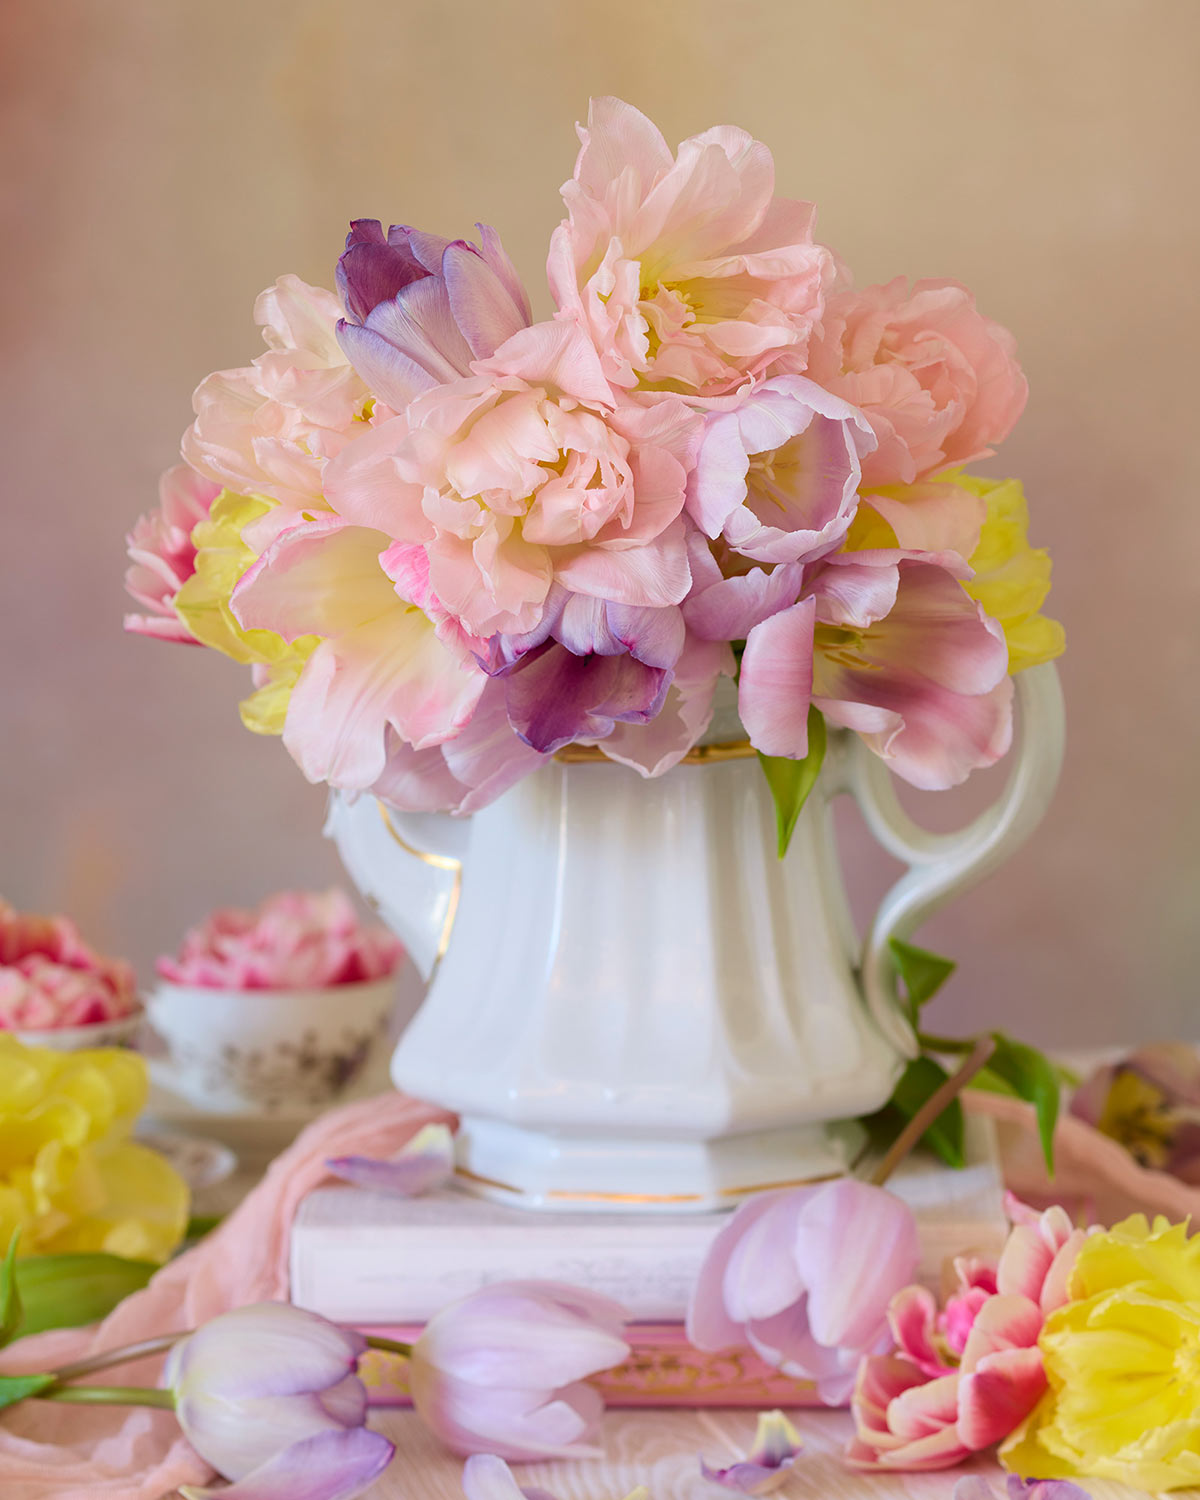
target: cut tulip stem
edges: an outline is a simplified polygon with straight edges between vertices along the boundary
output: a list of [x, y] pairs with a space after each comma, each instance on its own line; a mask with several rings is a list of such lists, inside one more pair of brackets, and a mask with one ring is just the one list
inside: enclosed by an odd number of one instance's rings
[[365, 1339], [369, 1348], [399, 1355], [405, 1358], [410, 1358], [413, 1351], [413, 1345], [387, 1338], [370, 1335]]
[[869, 1179], [875, 1186], [883, 1186], [906, 1156], [912, 1151], [930, 1126], [988, 1062], [995, 1049], [995, 1041], [990, 1037], [982, 1037], [974, 1045], [963, 1063], [923, 1104], [904, 1127]]
[[175, 1396], [170, 1390], [140, 1387], [84, 1387], [53, 1388], [37, 1393], [36, 1399], [72, 1404], [119, 1405], [143, 1406], [169, 1410], [175, 1410]]
[[190, 1334], [181, 1332], [152, 1339], [96, 1354], [64, 1366], [52, 1372], [60, 1383], [71, 1380], [138, 1359], [165, 1352]]

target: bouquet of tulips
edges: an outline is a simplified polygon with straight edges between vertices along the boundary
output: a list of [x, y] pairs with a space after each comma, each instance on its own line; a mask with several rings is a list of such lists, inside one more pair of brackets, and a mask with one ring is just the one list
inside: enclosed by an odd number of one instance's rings
[[1039, 613], [1050, 583], [1048, 554], [1029, 545], [1022, 487], [966, 471], [1009, 433], [1027, 398], [1011, 337], [953, 280], [857, 287], [835, 253], [815, 239], [812, 205], [776, 195], [771, 152], [740, 129], [716, 126], [671, 150], [654, 124], [626, 102], [594, 100], [547, 263], [553, 316], [534, 321], [528, 292], [493, 228], [481, 225], [475, 242], [363, 218], [352, 223], [332, 293], [287, 274], [257, 299], [267, 350], [247, 367], [216, 372], [198, 386], [181, 464], [163, 476], [160, 507], [133, 528], [128, 586], [143, 608], [127, 626], [160, 638], [209, 645], [252, 667], [255, 690], [241, 706], [249, 729], [278, 734], [306, 776], [411, 810], [476, 810], [569, 744], [585, 744], [649, 777], [665, 773], [705, 735], [722, 678], [735, 683], [740, 720], [778, 795], [790, 762], [814, 771], [827, 723], [856, 733], [911, 784], [944, 789], [1003, 756], [1011, 737], [1012, 674], [1062, 651], [1062, 628]]

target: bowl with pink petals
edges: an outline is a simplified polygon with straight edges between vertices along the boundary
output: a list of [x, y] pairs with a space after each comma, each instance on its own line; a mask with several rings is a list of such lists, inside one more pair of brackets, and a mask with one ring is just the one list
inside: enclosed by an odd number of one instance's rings
[[396, 1004], [396, 977], [405, 952], [399, 942], [382, 928], [362, 921], [342, 891], [320, 893], [288, 891], [271, 896], [255, 908], [222, 908], [188, 931], [177, 953], [157, 960], [159, 981], [146, 1006], [150, 1023], [167, 1054], [173, 1090], [195, 1106], [219, 1113], [270, 1113], [313, 1108], [334, 1102], [364, 1075], [380, 1048], [391, 1044]]
[[128, 962], [102, 955], [86, 942], [75, 923], [65, 916], [45, 916], [19, 912], [0, 898], [0, 1030], [9, 1031], [25, 1043], [60, 1050], [131, 1045], [140, 1026], [142, 1011], [134, 971]]

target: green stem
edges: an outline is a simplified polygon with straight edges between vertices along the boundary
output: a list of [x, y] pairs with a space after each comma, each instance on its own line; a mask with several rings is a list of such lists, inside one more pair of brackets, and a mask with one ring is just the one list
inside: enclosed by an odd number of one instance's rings
[[976, 1044], [975, 1040], [946, 1037], [919, 1031], [917, 1038], [924, 1050], [938, 1053], [967, 1055], [971, 1054]]
[[64, 1366], [52, 1372], [60, 1383], [134, 1360], [165, 1352], [188, 1335], [183, 1332], [144, 1341], [101, 1353]]
[[400, 1355], [406, 1358], [411, 1358], [413, 1351], [413, 1345], [406, 1343], [376, 1336], [367, 1336], [366, 1342], [369, 1348]]
[[970, 1054], [966, 1061], [930, 1096], [908, 1122], [874, 1172], [868, 1180], [875, 1186], [883, 1186], [899, 1164], [915, 1147], [927, 1129], [962, 1091], [976, 1074], [985, 1066], [995, 1050], [995, 1040], [985, 1036], [970, 1044]]
[[71, 1404], [122, 1405], [144, 1406], [170, 1410], [175, 1410], [175, 1399], [172, 1391], [152, 1388], [132, 1387], [57, 1387], [38, 1393], [37, 1399], [49, 1400]]

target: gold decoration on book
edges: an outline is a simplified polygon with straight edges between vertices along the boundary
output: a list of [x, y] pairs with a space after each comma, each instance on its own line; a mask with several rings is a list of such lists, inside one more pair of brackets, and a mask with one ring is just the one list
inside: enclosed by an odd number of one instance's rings
[[[677, 1194], [667, 1195], [558, 1190], [550, 1190], [544, 1194], [546, 1199], [561, 1202], [583, 1202], [619, 1204], [669, 1204], [701, 1201], [701, 1194]], [[805, 1186], [837, 1179], [846, 1174], [835, 1172], [788, 1180], [720, 1189], [720, 1197], [735, 1198], [766, 1191]], [[478, 1174], [458, 1165], [454, 1174], [473, 1183], [522, 1198], [535, 1196], [525, 1189]]]
[[462, 880], [462, 861], [455, 857], [417, 848], [400, 834], [393, 823], [390, 810], [382, 800], [376, 799], [376, 804], [388, 833], [402, 850], [433, 868], [453, 873], [454, 877], [447, 905], [446, 913], [429, 977], [431, 981], [448, 949], [460, 901]]
[[[757, 753], [747, 738], [740, 740], [693, 746], [677, 763], [685, 765], [704, 765], [751, 758]], [[599, 745], [570, 744], [557, 751], [554, 758], [566, 764], [604, 763], [618, 764], [605, 754]]]

